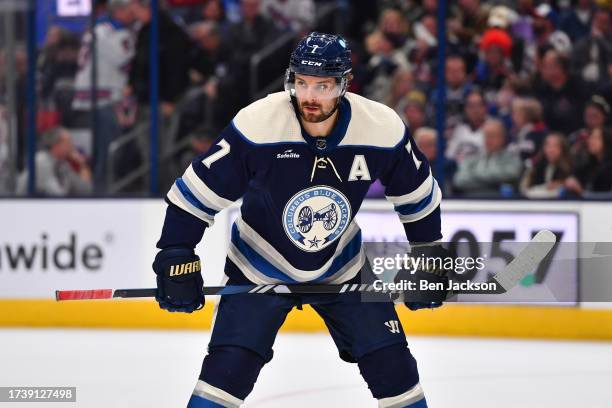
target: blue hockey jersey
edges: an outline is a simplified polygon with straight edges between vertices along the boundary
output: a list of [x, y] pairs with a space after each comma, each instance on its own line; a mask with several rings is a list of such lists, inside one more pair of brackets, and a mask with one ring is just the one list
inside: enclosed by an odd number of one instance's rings
[[[331, 134], [326, 137], [312, 137], [302, 128], [288, 92], [278, 92], [257, 101], [239, 111], [229, 126], [222, 131], [214, 146], [205, 154], [196, 158], [167, 194], [167, 202], [197, 218], [202, 225], [212, 225], [216, 213], [242, 197], [240, 215], [233, 224], [227, 262], [239, 270], [247, 279], [257, 284], [310, 282], [325, 283], [342, 283], [354, 277], [366, 261], [361, 239], [361, 231], [354, 219], [371, 184], [378, 178], [385, 187], [385, 195], [395, 208], [410, 240], [433, 241], [441, 239], [439, 206], [442, 194], [431, 172], [427, 160], [416, 147], [405, 124], [391, 108], [349, 92], [340, 101], [338, 120]], [[174, 228], [167, 216], [164, 228], [166, 235]]]

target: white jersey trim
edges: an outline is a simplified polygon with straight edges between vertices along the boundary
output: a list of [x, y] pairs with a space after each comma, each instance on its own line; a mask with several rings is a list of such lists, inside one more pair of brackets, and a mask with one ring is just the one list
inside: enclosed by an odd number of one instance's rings
[[398, 213], [401, 223], [413, 222], [417, 221], [425, 217], [435, 210], [440, 204], [442, 196], [442, 193], [437, 183], [434, 178], [433, 186], [433, 190], [431, 193], [433, 196], [430, 203], [424, 208], [416, 213], [404, 215]]
[[424, 397], [424, 392], [419, 382], [416, 385], [404, 393], [397, 396], [380, 399], [378, 401], [378, 408], [400, 408], [407, 407], [423, 399]]
[[195, 216], [205, 222], [210, 226], [212, 226], [214, 222], [214, 217], [201, 210], [197, 208], [186, 199], [185, 199], [175, 183], [171, 188], [167, 195], [168, 200], [175, 205], [185, 211]]
[[401, 205], [417, 203], [427, 197], [431, 191], [434, 179], [430, 170], [429, 175], [421, 185], [411, 192], [407, 194], [400, 196], [386, 196], [387, 200], [395, 205]]
[[244, 401], [234, 396], [219, 388], [213, 386], [199, 379], [192, 394], [199, 397], [213, 402], [221, 405], [228, 408], [238, 408]]
[[203, 204], [214, 210], [219, 211], [231, 205], [232, 201], [219, 196], [213, 191], [200, 179], [191, 165], [190, 165], [183, 174], [183, 179], [190, 189]]
[[317, 278], [324, 274], [330, 267], [334, 261], [341, 253], [345, 247], [355, 236], [361, 230], [354, 220], [349, 225], [340, 238], [338, 244], [334, 253], [326, 263], [318, 269], [314, 270], [304, 270], [296, 268], [279, 252], [251, 227], [247, 224], [241, 216], [235, 222], [240, 234], [241, 239], [249, 245], [249, 246], [274, 266], [293, 279], [303, 282], [312, 280]]

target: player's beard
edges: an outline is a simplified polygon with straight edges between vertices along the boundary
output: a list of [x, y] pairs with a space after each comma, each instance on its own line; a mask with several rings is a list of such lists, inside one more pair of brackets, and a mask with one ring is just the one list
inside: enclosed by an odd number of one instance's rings
[[[335, 111], [336, 103], [331, 107], [329, 111], [325, 111], [322, 105], [318, 103], [310, 102], [302, 102], [299, 107], [300, 115], [306, 122], [317, 123], [323, 122], [333, 115]], [[309, 112], [304, 109], [307, 107], [312, 107], [317, 108], [317, 112]]]

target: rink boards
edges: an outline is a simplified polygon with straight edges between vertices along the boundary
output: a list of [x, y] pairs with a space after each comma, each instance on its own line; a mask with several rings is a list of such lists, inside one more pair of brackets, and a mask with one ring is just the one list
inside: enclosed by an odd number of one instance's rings
[[[81, 302], [58, 304], [51, 300], [55, 289], [155, 287], [154, 276], [150, 269], [163, 219], [165, 204], [160, 200], [30, 200], [8, 199], [0, 203], [0, 325], [19, 326], [190, 328], [209, 328], [215, 298], [210, 298], [203, 312], [188, 316], [163, 313], [150, 301]], [[584, 273], [578, 263], [570, 266], [563, 283], [567, 293], [563, 303], [516, 304], [521, 298], [516, 298], [513, 305], [489, 304], [450, 305], [435, 311], [410, 312], [401, 306], [397, 309], [407, 329], [413, 333], [554, 338], [612, 339], [612, 309], [600, 300], [612, 299], [612, 278], [608, 272]], [[587, 202], [463, 201], [446, 201], [443, 205], [443, 233], [446, 241], [466, 237], [479, 241], [490, 242], [500, 235], [518, 242], [528, 241], [535, 230], [550, 229], [563, 234], [562, 242], [609, 242], [612, 237], [612, 203]], [[230, 209], [219, 214], [214, 225], [197, 249], [203, 260], [205, 283], [213, 286], [221, 281], [230, 224], [238, 210]], [[391, 208], [386, 202], [371, 201], [364, 204], [357, 219], [366, 241], [388, 241], [403, 240], [403, 230]], [[292, 312], [283, 330], [324, 331], [324, 325], [311, 309]], [[518, 293], [533, 294], [539, 287], [523, 287]]]

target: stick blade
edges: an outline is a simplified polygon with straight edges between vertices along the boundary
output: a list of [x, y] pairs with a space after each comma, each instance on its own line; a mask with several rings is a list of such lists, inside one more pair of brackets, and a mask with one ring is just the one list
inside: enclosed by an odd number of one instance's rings
[[528, 274], [534, 271], [538, 265], [548, 254], [554, 246], [557, 240], [555, 234], [548, 230], [540, 230], [533, 238], [523, 250], [510, 263], [503, 271], [495, 275], [494, 279], [504, 291], [508, 291], [515, 286]]

